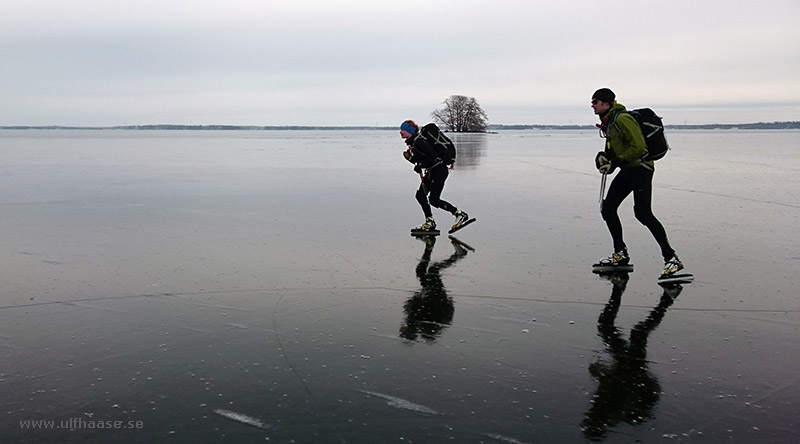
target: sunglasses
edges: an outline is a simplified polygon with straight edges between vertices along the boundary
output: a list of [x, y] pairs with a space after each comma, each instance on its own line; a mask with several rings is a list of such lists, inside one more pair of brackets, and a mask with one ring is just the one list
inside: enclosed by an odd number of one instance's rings
[[594, 105], [598, 104], [600, 101], [596, 99], [592, 99], [594, 100], [591, 100], [591, 104]]

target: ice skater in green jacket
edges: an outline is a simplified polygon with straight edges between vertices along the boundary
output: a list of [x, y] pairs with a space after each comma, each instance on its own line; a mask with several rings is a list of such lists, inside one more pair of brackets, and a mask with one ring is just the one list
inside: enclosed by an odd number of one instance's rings
[[632, 193], [634, 198], [634, 212], [636, 219], [648, 228], [659, 245], [665, 264], [662, 276], [670, 276], [684, 268], [675, 251], [670, 245], [665, 228], [652, 212], [652, 183], [655, 167], [653, 161], [646, 161], [642, 159], [646, 152], [646, 142], [635, 118], [626, 112], [625, 106], [615, 100], [615, 95], [609, 88], [601, 88], [592, 95], [591, 106], [600, 119], [599, 127], [605, 138], [605, 149], [596, 155], [596, 166], [601, 173], [610, 175], [616, 168], [620, 170], [614, 178], [602, 203], [601, 214], [607, 225], [613, 241], [614, 253], [610, 256], [599, 261], [595, 266], [628, 265], [630, 258], [623, 237], [622, 225], [617, 212], [623, 200]]

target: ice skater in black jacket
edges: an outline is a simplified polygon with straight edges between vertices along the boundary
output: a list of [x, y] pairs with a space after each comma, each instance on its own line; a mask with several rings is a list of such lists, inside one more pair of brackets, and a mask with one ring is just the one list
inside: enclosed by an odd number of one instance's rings
[[420, 134], [419, 127], [413, 120], [405, 120], [400, 127], [400, 135], [405, 141], [408, 147], [403, 154], [406, 159], [415, 165], [414, 170], [421, 175], [422, 181], [420, 186], [416, 193], [416, 198], [420, 205], [426, 218], [425, 222], [411, 230], [417, 232], [436, 231], [436, 223], [432, 213], [431, 206], [444, 210], [454, 215], [456, 219], [455, 225], [462, 224], [470, 219], [468, 215], [440, 197], [449, 173], [448, 167], [438, 155], [432, 144]]

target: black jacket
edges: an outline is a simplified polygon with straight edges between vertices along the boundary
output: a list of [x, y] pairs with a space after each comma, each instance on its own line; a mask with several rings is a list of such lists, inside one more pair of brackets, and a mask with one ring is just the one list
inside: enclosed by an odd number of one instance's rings
[[423, 168], [429, 169], [442, 162], [431, 143], [417, 133], [406, 140], [406, 143], [410, 148], [412, 156], [408, 160]]

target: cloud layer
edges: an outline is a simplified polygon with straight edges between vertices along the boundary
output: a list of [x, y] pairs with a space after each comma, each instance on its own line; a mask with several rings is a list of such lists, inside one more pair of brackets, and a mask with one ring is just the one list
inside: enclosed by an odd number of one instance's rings
[[71, 1], [67, 10], [62, 2], [10, 0], [0, 21], [0, 87], [6, 104], [0, 112], [0, 125], [106, 125], [164, 123], [201, 124], [392, 125], [405, 118], [424, 120], [448, 95], [461, 94], [477, 98], [493, 123], [528, 123], [561, 124], [594, 122], [587, 100], [596, 87], [611, 86], [625, 105], [659, 107], [673, 123], [743, 122], [800, 119], [800, 1], [776, 0], [768, 5], [732, 5], [726, 1], [562, 2], [499, 1], [491, 3], [472, 1], [405, 2], [317, 1], [274, 2], [228, 1]]

